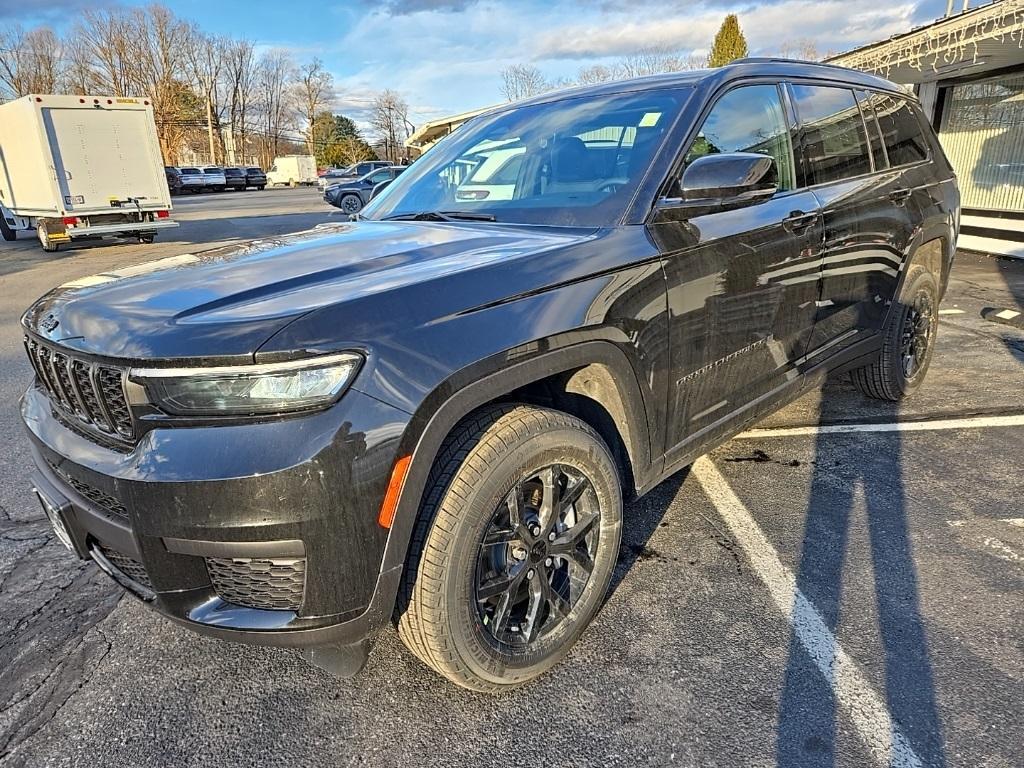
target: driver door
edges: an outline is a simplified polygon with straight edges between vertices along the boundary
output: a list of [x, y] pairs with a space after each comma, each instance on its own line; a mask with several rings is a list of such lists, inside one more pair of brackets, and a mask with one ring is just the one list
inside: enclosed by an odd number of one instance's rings
[[664, 200], [650, 230], [662, 253], [667, 283], [671, 371], [668, 397], [667, 462], [690, 450], [693, 439], [726, 422], [795, 376], [813, 330], [824, 232], [818, 202], [810, 191], [795, 189], [791, 118], [781, 88], [775, 83], [739, 85], [718, 98], [706, 113], [697, 136], [685, 150], [679, 175], [698, 156], [722, 152], [755, 152], [773, 157], [778, 177], [778, 191], [769, 199], [742, 207], [687, 217], [684, 207], [673, 213]]

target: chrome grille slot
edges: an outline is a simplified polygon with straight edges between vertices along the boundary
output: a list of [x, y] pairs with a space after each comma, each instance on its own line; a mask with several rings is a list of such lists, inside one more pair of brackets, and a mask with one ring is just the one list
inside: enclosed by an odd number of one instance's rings
[[64, 350], [60, 351], [26, 337], [25, 347], [39, 382], [53, 405], [67, 416], [101, 434], [123, 440], [131, 440], [135, 434], [133, 418], [125, 396], [123, 383], [124, 371], [120, 368], [92, 363]]

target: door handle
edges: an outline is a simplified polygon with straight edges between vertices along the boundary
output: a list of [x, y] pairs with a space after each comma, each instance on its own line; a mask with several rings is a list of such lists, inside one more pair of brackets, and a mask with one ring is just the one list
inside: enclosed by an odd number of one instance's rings
[[787, 216], [783, 221], [783, 226], [789, 231], [794, 232], [805, 228], [813, 224], [819, 217], [819, 212], [813, 212], [807, 213], [800, 211], [794, 211]]
[[912, 190], [905, 188], [898, 188], [889, 193], [889, 197], [892, 201], [898, 204], [901, 204], [907, 200], [912, 194]]

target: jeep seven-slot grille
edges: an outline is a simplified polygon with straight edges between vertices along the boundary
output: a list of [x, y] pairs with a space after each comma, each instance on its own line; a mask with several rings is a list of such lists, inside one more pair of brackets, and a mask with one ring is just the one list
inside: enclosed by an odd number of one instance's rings
[[220, 597], [228, 602], [247, 607], [268, 610], [287, 610], [298, 611], [303, 601], [305, 574], [305, 558], [219, 558], [207, 557], [206, 563], [212, 584]]
[[123, 381], [124, 371], [120, 368], [93, 363], [70, 355], [63, 351], [26, 338], [25, 347], [40, 384], [55, 407], [78, 422], [106, 435], [123, 440], [131, 440], [135, 434], [131, 412], [124, 393]]

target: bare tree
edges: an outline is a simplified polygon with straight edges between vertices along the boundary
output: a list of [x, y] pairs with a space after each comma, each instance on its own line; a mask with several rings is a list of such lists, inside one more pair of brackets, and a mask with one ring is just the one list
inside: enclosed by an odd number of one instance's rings
[[801, 38], [790, 41], [786, 41], [780, 46], [779, 55], [784, 58], [808, 61], [820, 61], [821, 57], [813, 40], [806, 38]]
[[656, 48], [643, 50], [625, 57], [618, 62], [615, 68], [620, 79], [646, 76], [663, 73], [685, 71], [699, 69], [705, 66], [705, 59], [692, 55], [684, 55], [678, 52], [668, 51]]
[[258, 64], [256, 78], [257, 87], [261, 97], [259, 107], [262, 114], [261, 160], [265, 168], [269, 167], [286, 138], [281, 133], [289, 127], [289, 119], [292, 111], [288, 86], [294, 80], [295, 66], [287, 51], [275, 49], [264, 54]]
[[143, 9], [86, 10], [68, 40], [66, 87], [70, 91], [106, 93], [123, 97], [146, 97], [152, 102], [160, 145], [166, 160], [171, 160], [186, 131], [186, 117], [194, 116], [194, 98], [183, 84], [185, 74], [183, 54], [189, 33], [188, 26], [164, 6], [153, 5]]
[[574, 83], [581, 85], [587, 85], [610, 81], [616, 79], [616, 71], [612, 68], [602, 65], [595, 65], [578, 70]]
[[[217, 152], [218, 146], [223, 149], [219, 128], [219, 116], [220, 112], [218, 87], [225, 64], [224, 51], [228, 43], [225, 39], [206, 35], [194, 23], [189, 29], [184, 51], [187, 72], [205, 103], [210, 162], [217, 163]], [[218, 127], [215, 131], [215, 121]]]
[[315, 56], [310, 62], [300, 67], [295, 86], [297, 103], [301, 112], [301, 116], [306, 127], [306, 138], [309, 154], [315, 154], [314, 139], [314, 124], [317, 114], [334, 99], [333, 75], [324, 68], [322, 61]]
[[0, 96], [18, 97], [31, 93], [56, 93], [62, 85], [62, 43], [49, 27], [39, 27], [26, 32], [16, 25], [4, 31], [0, 30]]
[[395, 162], [405, 154], [404, 143], [408, 135], [408, 105], [400, 95], [390, 90], [385, 90], [376, 97], [372, 108], [371, 125], [381, 138], [384, 145], [383, 150], [386, 159]]
[[551, 85], [546, 79], [541, 71], [536, 66], [525, 64], [515, 64], [502, 70], [501, 74], [503, 82], [501, 89], [507, 100], [511, 102], [539, 94], [551, 89]]
[[225, 52], [224, 81], [229, 116], [232, 148], [242, 153], [243, 159], [232, 158], [232, 162], [247, 162], [244, 158], [248, 156], [249, 121], [256, 96], [257, 64], [254, 53], [253, 42], [242, 39], [231, 43]]

